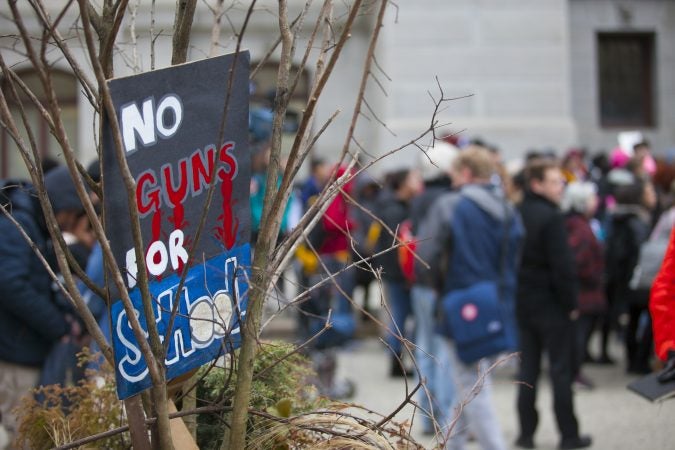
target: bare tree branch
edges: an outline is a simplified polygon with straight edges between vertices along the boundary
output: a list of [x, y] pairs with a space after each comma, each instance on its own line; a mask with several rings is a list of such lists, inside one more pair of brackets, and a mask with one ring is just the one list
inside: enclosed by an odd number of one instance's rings
[[305, 135], [308, 131], [309, 125], [313, 116], [318, 100], [333, 69], [350, 34], [352, 26], [361, 6], [362, 0], [356, 0], [352, 5], [344, 29], [327, 65], [324, 72], [317, 82], [315, 88], [312, 92], [294, 141], [292, 148], [288, 157], [288, 162], [284, 171], [280, 186], [274, 198], [273, 202], [270, 206], [272, 211], [282, 211], [283, 209], [281, 205], [285, 203], [290, 193], [290, 188], [292, 181], [297, 174], [303, 161], [302, 157], [298, 156], [301, 151], [300, 147]]
[[155, 42], [159, 34], [155, 35], [154, 31], [155, 29], [155, 20], [156, 4], [156, 0], [152, 0], [151, 6], [151, 10], [150, 15], [151, 13], [150, 35], [150, 47], [151, 67], [150, 65], [151, 70], [155, 70]]
[[[250, 76], [251, 79], [254, 79], [257, 74], [262, 67], [267, 63], [278, 47], [282, 40], [282, 36], [279, 36], [264, 56], [259, 61], [255, 68], [251, 71]], [[291, 24], [291, 29], [295, 25], [300, 18], [298, 15]]]
[[[260, 232], [255, 252], [252, 270], [254, 282], [265, 287], [269, 278], [264, 269], [265, 261], [275, 241], [281, 222], [281, 211], [270, 208], [272, 200], [276, 193], [278, 170], [280, 166], [281, 132], [289, 97], [288, 86], [291, 66], [292, 34], [288, 21], [286, 0], [279, 0], [279, 25], [282, 38], [282, 47], [277, 80], [271, 143], [272, 149], [268, 172]], [[257, 338], [259, 331], [264, 297], [261, 290], [256, 290], [249, 297], [246, 320], [241, 328], [242, 341], [239, 357], [239, 371], [233, 404], [229, 444], [229, 449], [246, 448], [246, 439], [247, 407], [249, 402], [251, 389], [253, 361], [257, 351]], [[222, 449], [225, 450], [228, 441], [224, 440]]]
[[106, 78], [112, 78], [113, 74], [113, 65], [112, 54], [116, 39], [128, 4], [128, 0], [118, 0], [114, 6], [107, 11], [104, 9], [103, 21], [104, 21], [103, 29], [105, 30], [103, 35], [99, 35], [100, 44], [99, 53], [99, 60]]
[[[331, 0], [324, 0], [323, 6], [317, 18], [316, 23], [309, 38], [303, 58], [297, 69], [295, 76], [288, 91], [293, 95], [303, 74], [310, 54], [313, 49], [315, 39], [321, 24], [324, 20], [330, 9]], [[310, 4], [310, 0], [305, 4], [305, 9], [299, 18], [304, 18], [306, 11]]]
[[141, 0], [137, 0], [135, 4], [130, 8], [130, 22], [129, 27], [132, 50], [132, 69], [134, 73], [139, 73], [141, 70], [138, 52], [138, 45], [136, 33], [136, 20], [138, 9], [140, 5]]
[[217, 55], [217, 49], [220, 38], [220, 30], [223, 13], [224, 0], [216, 0], [216, 5], [213, 9], [209, 4], [209, 8], [210, 8], [214, 16], [214, 22], [212, 26], [210, 47], [209, 54], [210, 57]]
[[367, 53], [360, 85], [354, 110], [351, 123], [348, 130], [340, 159], [341, 160], [345, 157], [349, 150], [349, 145], [351, 138], [354, 134], [356, 125], [361, 109], [361, 103], [365, 101], [365, 91], [373, 60], [381, 27], [388, 2], [388, 0], [381, 0], [379, 12], [376, 21], [372, 34]]
[[99, 37], [104, 34], [104, 29], [101, 15], [99, 14], [91, 3], [92, 2], [87, 2], [87, 6], [88, 12], [92, 26]]
[[[128, 166], [124, 153], [119, 125], [105, 77], [104, 68], [97, 57], [90, 25], [85, 0], [78, 0], [87, 46], [98, 83], [101, 100], [109, 121], [113, 138], [116, 158], [126, 190], [136, 259], [138, 267], [139, 285], [145, 317], [154, 317], [152, 299], [149, 291], [147, 270], [145, 262], [138, 210], [135, 200], [135, 183]], [[133, 307], [119, 270], [116, 266], [108, 241], [104, 239], [101, 244], [107, 267], [111, 269], [113, 279], [120, 294], [127, 317], [146, 362], [153, 385], [152, 391], [153, 409], [157, 417], [157, 444], [160, 448], [173, 449], [169, 422], [166, 386], [166, 377], [164, 369], [164, 352], [155, 321], [146, 320], [150, 343], [145, 338], [139, 322], [135, 316]]]
[[174, 22], [173, 50], [172, 57], [172, 65], [183, 63], [187, 61], [187, 52], [189, 47], [190, 37], [190, 33], [194, 16], [197, 0], [176, 0], [176, 14]]

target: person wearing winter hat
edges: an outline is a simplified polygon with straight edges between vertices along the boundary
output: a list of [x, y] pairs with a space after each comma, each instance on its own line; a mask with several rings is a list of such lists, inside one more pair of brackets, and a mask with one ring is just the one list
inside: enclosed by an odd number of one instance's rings
[[44, 181], [46, 190], [55, 215], [60, 228], [64, 230], [72, 228], [76, 218], [84, 209], [77, 192], [69, 170], [66, 166], [59, 166], [45, 175]]
[[95, 240], [90, 224], [68, 168], [64, 166], [60, 166], [45, 175], [45, 187], [58, 224], [65, 241], [79, 265], [84, 268], [86, 266], [88, 257]]
[[[19, 405], [21, 397], [29, 392], [38, 382], [42, 367], [53, 345], [70, 335], [80, 335], [80, 327], [56, 301], [51, 277], [31, 246], [7, 214], [0, 214], [0, 412], [4, 425], [11, 437], [16, 432], [17, 424], [13, 409]], [[3, 193], [7, 201], [5, 209], [29, 237], [33, 244], [48, 261], [54, 261], [53, 250], [34, 188], [27, 182], [5, 183]], [[60, 226], [67, 226], [72, 220], [70, 211], [77, 211], [82, 209], [76, 194], [73, 199], [74, 188], [71, 178], [64, 176], [64, 168], [55, 168], [45, 177], [46, 187]]]

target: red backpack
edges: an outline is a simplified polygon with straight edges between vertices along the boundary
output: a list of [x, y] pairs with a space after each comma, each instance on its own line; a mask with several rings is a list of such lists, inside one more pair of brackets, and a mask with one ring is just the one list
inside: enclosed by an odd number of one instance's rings
[[399, 241], [400, 245], [397, 250], [398, 254], [398, 262], [405, 278], [411, 284], [415, 281], [414, 262], [415, 258], [414, 254], [416, 249], [416, 241], [412, 231], [412, 222], [409, 220], [405, 220], [400, 224], [397, 237]]

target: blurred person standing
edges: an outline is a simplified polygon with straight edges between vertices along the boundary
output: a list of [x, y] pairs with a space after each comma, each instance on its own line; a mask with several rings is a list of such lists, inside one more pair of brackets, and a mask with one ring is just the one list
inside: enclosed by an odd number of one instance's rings
[[[664, 382], [675, 380], [675, 239], [672, 231], [675, 226], [675, 205], [671, 205], [660, 217], [649, 239], [652, 250], [652, 264], [642, 268], [647, 273], [639, 273], [640, 277], [644, 277], [647, 283], [651, 276], [655, 275], [651, 284], [649, 307], [651, 319], [655, 354], [659, 360], [665, 362], [665, 367], [659, 375], [659, 381]], [[675, 189], [675, 181], [672, 181], [670, 190], [672, 194]], [[658, 271], [653, 275], [652, 270], [658, 266]]]
[[382, 253], [377, 259], [375, 265], [382, 266], [382, 280], [389, 313], [389, 329], [386, 334], [385, 339], [392, 352], [390, 371], [390, 376], [405, 376], [406, 372], [402, 364], [403, 348], [401, 340], [406, 336], [406, 321], [412, 312], [410, 293], [412, 281], [404, 272], [399, 258], [400, 252], [396, 241], [401, 238], [400, 230], [405, 229], [405, 222], [410, 220], [410, 204], [413, 198], [421, 192], [422, 186], [419, 174], [416, 170], [402, 169], [386, 174], [386, 189], [382, 191], [379, 201], [378, 213], [380, 218], [385, 226], [397, 234], [396, 240], [388, 231], [383, 229], [379, 234], [374, 253]]
[[360, 288], [363, 292], [363, 310], [360, 318], [365, 321], [369, 319], [368, 315], [374, 313], [370, 296], [370, 287], [376, 276], [370, 266], [371, 261], [357, 262], [362, 259], [371, 258], [381, 231], [381, 224], [373, 218], [377, 210], [377, 200], [381, 188], [379, 182], [367, 172], [362, 172], [354, 179], [354, 197], [356, 204], [350, 205], [350, 211], [356, 225], [353, 236], [354, 238], [352, 254], [353, 261], [355, 261], [354, 290]]
[[650, 142], [646, 140], [642, 140], [636, 143], [633, 147], [634, 157], [641, 162], [641, 165], [643, 169], [649, 177], [652, 177], [655, 173], [657, 169], [656, 162], [652, 155], [651, 150]]
[[573, 255], [568, 243], [564, 218], [559, 208], [564, 188], [564, 178], [558, 164], [547, 160], [533, 160], [525, 170], [526, 195], [519, 207], [526, 232], [526, 236], [518, 279], [518, 288], [516, 312], [518, 321], [521, 355], [517, 404], [520, 432], [515, 444], [522, 448], [534, 448], [534, 436], [539, 420], [536, 408], [537, 387], [541, 368], [541, 361], [544, 351], [548, 355], [550, 376], [553, 390], [554, 412], [561, 437], [560, 448], [567, 449], [583, 448], [591, 445], [591, 437], [579, 435], [579, 427], [574, 411], [572, 387], [574, 376], [575, 331], [574, 322], [579, 315], [577, 303], [578, 287]]
[[[432, 279], [442, 279], [441, 296], [486, 281], [499, 280], [500, 306], [505, 334], [514, 348], [516, 341], [515, 317], [513, 313], [518, 253], [523, 234], [522, 224], [516, 211], [503, 196], [503, 190], [491, 182], [496, 169], [493, 155], [485, 149], [474, 148], [462, 151], [455, 159], [452, 165], [452, 183], [460, 192], [442, 194], [432, 206], [420, 227], [418, 253], [421, 258], [432, 263], [428, 276]], [[461, 414], [448, 443], [448, 448], [461, 449], [465, 447], [467, 439], [467, 426], [483, 449], [506, 449], [505, 443], [493, 403], [488, 369], [491, 357], [467, 364], [460, 360], [453, 340], [445, 340], [450, 358], [450, 367], [456, 391], [452, 404], [456, 412]], [[472, 399], [460, 409], [460, 401]], [[473, 391], [480, 382], [479, 393]]]
[[[96, 240], [86, 213], [77, 193], [76, 188], [68, 167], [64, 166], [58, 166], [45, 175], [44, 184], [51, 204], [55, 212], [56, 219], [64, 241], [68, 250], [73, 256], [76, 264], [83, 270], [86, 266], [93, 246]], [[82, 351], [83, 347], [90, 344], [91, 337], [84, 331], [84, 326], [75, 308], [58, 287], [57, 283], [53, 283], [54, 298], [58, 307], [75, 319], [74, 323], [79, 327], [78, 336], [65, 339], [53, 346], [43, 365], [38, 385], [43, 386], [57, 384], [64, 386], [74, 386], [85, 377], [84, 367], [78, 363], [78, 353]], [[60, 281], [63, 282], [63, 276], [54, 260], [52, 266]], [[94, 203], [98, 202], [98, 197], [89, 192]], [[93, 179], [97, 176], [89, 171]], [[43, 396], [38, 396], [38, 401], [42, 400]]]
[[[332, 304], [335, 314], [341, 314], [346, 318], [350, 316], [353, 328], [355, 327], [350, 296], [353, 290], [354, 280], [354, 269], [343, 271], [341, 270], [351, 262], [351, 234], [356, 229], [356, 224], [350, 214], [350, 209], [347, 198], [352, 195], [353, 181], [351, 179], [342, 186], [341, 192], [333, 198], [321, 219], [316, 225], [310, 238], [315, 240], [313, 244], [321, 260], [322, 264], [330, 272], [324, 276], [334, 275], [340, 289], [333, 288], [334, 305]], [[337, 180], [347, 174], [347, 168], [343, 166], [335, 167]], [[324, 271], [319, 267], [320, 272]]]
[[581, 181], [585, 181], [588, 176], [588, 171], [584, 161], [584, 151], [581, 149], [574, 148], [569, 150], [563, 159], [561, 169], [566, 182]]
[[306, 210], [315, 202], [317, 197], [325, 187], [331, 177], [333, 166], [325, 160], [321, 158], [315, 158], [310, 161], [310, 172], [309, 176], [301, 186], [300, 189], [300, 197], [304, 210]]
[[578, 302], [579, 317], [577, 321], [576, 376], [575, 381], [585, 387], [594, 388], [592, 381], [585, 377], [581, 370], [584, 361], [591, 360], [588, 347], [591, 335], [596, 325], [600, 323], [607, 308], [607, 304], [604, 292], [604, 251], [593, 231], [590, 222], [597, 211], [598, 201], [597, 188], [593, 183], [576, 181], [567, 185], [562, 202], [562, 210], [566, 213], [565, 222], [569, 245], [575, 258], [576, 272], [579, 287]]
[[[416, 276], [411, 291], [412, 306], [415, 322], [415, 357], [419, 370], [420, 377], [424, 380], [426, 389], [421, 390], [418, 400], [421, 406], [423, 433], [428, 434], [435, 434], [433, 417], [442, 431], [451, 425], [451, 407], [454, 391], [452, 383], [448, 382], [451, 376], [448, 351], [443, 336], [437, 333], [435, 321], [440, 281], [429, 276], [430, 272], [416, 262]], [[458, 148], [439, 140], [419, 157], [419, 165], [424, 183], [424, 191], [412, 201], [411, 216], [413, 236], [420, 237], [420, 226], [434, 201], [443, 195], [451, 192], [452, 182], [450, 176], [452, 164], [458, 153]], [[426, 235], [434, 234], [433, 228], [441, 224], [431, 219], [425, 226]], [[437, 264], [437, 261], [429, 260], [426, 264]], [[438, 243], [428, 242], [433, 245]]]
[[655, 353], [660, 360], [666, 362], [665, 367], [659, 376], [659, 381], [664, 382], [675, 380], [675, 236], [671, 231], [669, 243], [660, 269], [654, 280], [651, 291], [649, 307], [653, 323], [653, 333]]
[[[251, 171], [250, 194], [251, 224], [251, 243], [254, 248], [260, 229], [264, 206], [264, 202], [267, 186], [267, 175], [270, 161], [271, 151], [271, 141], [260, 141], [251, 143]], [[279, 241], [289, 233], [295, 225], [293, 214], [293, 207], [298, 201], [295, 197], [295, 192], [292, 191], [285, 205], [277, 240]], [[277, 188], [281, 186], [282, 173], [279, 171], [276, 183]]]
[[[57, 304], [51, 276], [22, 234], [6, 215], [0, 214], [0, 412], [4, 424], [11, 436], [16, 432], [16, 418], [12, 410], [19, 405], [20, 399], [36, 386], [44, 363], [52, 347], [61, 340], [80, 334], [79, 324]], [[25, 182], [6, 182], [2, 190], [2, 204], [23, 229], [41, 254], [51, 263], [55, 262], [54, 250], [36, 193], [31, 185]], [[62, 227], [75, 221], [72, 211], [81, 209], [79, 198], [50, 192], [57, 223]]]
[[[353, 382], [336, 378], [336, 349], [354, 337], [356, 326], [350, 297], [354, 287], [354, 269], [342, 270], [351, 263], [351, 236], [356, 226], [349, 213], [348, 196], [352, 194], [353, 183], [351, 179], [342, 186], [342, 190], [331, 200], [327, 208], [308, 236], [309, 246], [301, 245], [302, 250], [297, 255], [303, 266], [303, 283], [313, 286], [321, 283], [318, 288], [311, 290], [299, 316], [302, 340], [307, 340], [323, 330], [309, 345], [308, 349], [318, 376], [318, 387], [321, 394], [334, 399], [349, 398], [354, 392]], [[326, 169], [327, 177], [322, 181], [325, 185], [334, 171], [337, 178], [343, 177], [347, 172], [347, 167], [331, 165]], [[308, 197], [308, 208], [315, 199], [318, 194]], [[326, 322], [330, 318], [332, 327], [324, 329]], [[326, 187], [318, 185], [321, 190]]]
[[641, 245], [648, 239], [651, 228], [651, 211], [656, 203], [656, 195], [652, 183], [640, 178], [635, 178], [633, 183], [616, 187], [615, 193], [616, 205], [611, 215], [606, 254], [608, 295], [612, 295], [613, 317], [624, 330], [627, 365], [626, 369], [629, 374], [645, 374], [651, 372], [650, 359], [652, 352], [651, 320], [648, 313], [649, 289], [633, 289], [630, 283], [638, 263]]

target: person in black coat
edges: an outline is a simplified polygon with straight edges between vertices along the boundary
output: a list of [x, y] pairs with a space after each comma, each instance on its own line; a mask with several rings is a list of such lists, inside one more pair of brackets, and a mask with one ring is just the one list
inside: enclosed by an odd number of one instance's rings
[[606, 259], [607, 263], [607, 290], [612, 300], [612, 318], [618, 322], [627, 325], [624, 331], [627, 360], [627, 372], [634, 374], [646, 374], [651, 372], [650, 361], [653, 346], [651, 320], [648, 312], [649, 290], [632, 288], [630, 282], [639, 260], [640, 246], [648, 239], [651, 228], [651, 212], [656, 204], [656, 196], [652, 183], [636, 178], [633, 183], [616, 188], [615, 196], [617, 204], [612, 212], [607, 243]]
[[571, 385], [574, 378], [574, 355], [575, 333], [574, 320], [578, 317], [577, 302], [578, 290], [573, 256], [568, 244], [563, 215], [559, 208], [564, 188], [564, 178], [559, 168], [552, 161], [534, 161], [526, 170], [525, 176], [527, 192], [519, 208], [526, 231], [526, 236], [518, 279], [518, 286], [516, 306], [521, 353], [517, 407], [519, 416], [520, 434], [515, 445], [525, 448], [534, 448], [533, 437], [538, 424], [538, 413], [535, 406], [542, 354], [547, 352], [553, 391], [555, 416], [561, 437], [560, 448], [581, 448], [591, 446], [591, 437], [579, 435], [578, 424], [574, 411]]

